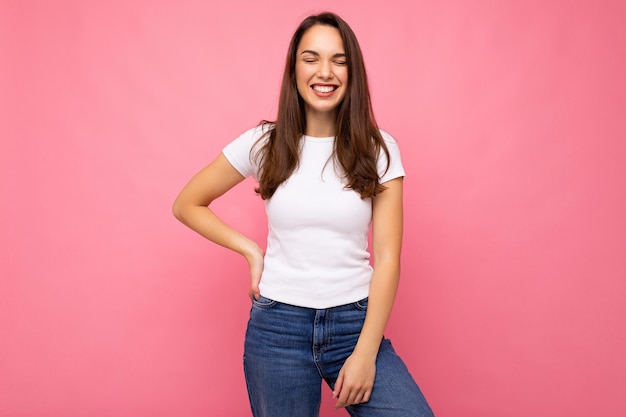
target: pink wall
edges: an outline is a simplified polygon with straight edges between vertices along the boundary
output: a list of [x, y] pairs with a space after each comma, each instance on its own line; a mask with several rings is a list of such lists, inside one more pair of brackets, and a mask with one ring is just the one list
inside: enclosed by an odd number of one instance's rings
[[[242, 344], [248, 309], [246, 267], [239, 257], [204, 241], [176, 222], [169, 212], [172, 199], [189, 177], [240, 132], [275, 113], [281, 68], [289, 37], [299, 21], [310, 12], [331, 8], [350, 22], [364, 47], [379, 123], [399, 139], [408, 169], [403, 283], [388, 332], [440, 417], [621, 416], [626, 415], [626, 333], [624, 328], [626, 284], [626, 117], [626, 56], [625, 3], [621, 1], [390, 1], [321, 1], [302, 6], [293, 1], [5, 1], [0, 1], [0, 231], [0, 417], [188, 417], [249, 415], [241, 364]], [[262, 206], [248, 181], [216, 204], [225, 219], [262, 242], [264, 237]], [[321, 417], [339, 415], [326, 399]]]

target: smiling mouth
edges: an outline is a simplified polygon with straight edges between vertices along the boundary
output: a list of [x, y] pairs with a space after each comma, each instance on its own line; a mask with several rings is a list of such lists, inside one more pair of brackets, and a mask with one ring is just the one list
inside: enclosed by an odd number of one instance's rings
[[316, 84], [311, 87], [314, 91], [321, 93], [328, 93], [332, 92], [338, 88], [338, 86], [334, 85], [318, 85]]

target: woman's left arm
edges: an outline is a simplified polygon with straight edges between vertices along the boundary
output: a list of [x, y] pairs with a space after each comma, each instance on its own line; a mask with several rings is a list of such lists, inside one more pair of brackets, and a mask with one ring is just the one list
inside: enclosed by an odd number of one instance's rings
[[338, 399], [335, 408], [343, 407], [368, 401], [372, 391], [376, 369], [376, 359], [385, 328], [390, 316], [398, 285], [400, 273], [400, 259], [403, 225], [403, 178], [399, 177], [385, 183], [385, 190], [373, 198], [372, 236], [373, 240], [374, 270], [370, 288], [366, 318], [359, 339], [353, 352], [346, 361], [340, 372], [333, 391], [333, 397]]

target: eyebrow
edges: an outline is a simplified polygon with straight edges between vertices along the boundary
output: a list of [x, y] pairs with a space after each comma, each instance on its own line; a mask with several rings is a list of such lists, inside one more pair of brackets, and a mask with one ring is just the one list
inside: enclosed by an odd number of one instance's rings
[[[301, 52], [301, 55], [307, 53], [314, 55], [319, 57], [321, 55], [317, 52], [312, 50], [305, 50]], [[346, 54], [344, 53], [337, 53], [333, 55], [332, 58], [345, 57], [346, 57]]]

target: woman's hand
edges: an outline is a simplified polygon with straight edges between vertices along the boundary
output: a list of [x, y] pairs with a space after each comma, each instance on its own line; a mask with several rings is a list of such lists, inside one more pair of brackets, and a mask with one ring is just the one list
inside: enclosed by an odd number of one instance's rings
[[338, 399], [335, 405], [336, 409], [369, 401], [373, 388], [376, 371], [376, 358], [353, 353], [348, 358], [341, 369], [334, 387], [333, 393], [333, 397]]
[[264, 255], [262, 250], [254, 243], [250, 251], [246, 253], [245, 257], [248, 262], [249, 266], [250, 276], [250, 289], [248, 295], [252, 301], [254, 299], [258, 300], [260, 296], [259, 284], [260, 282], [264, 264]]

